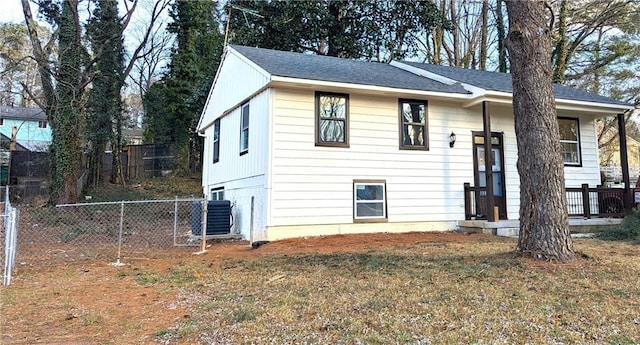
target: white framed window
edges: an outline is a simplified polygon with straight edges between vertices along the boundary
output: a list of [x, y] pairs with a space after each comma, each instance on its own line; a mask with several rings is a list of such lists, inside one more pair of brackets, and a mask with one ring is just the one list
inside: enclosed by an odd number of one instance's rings
[[220, 119], [218, 119], [214, 121], [214, 125], [213, 144], [213, 163], [215, 163], [219, 161], [220, 136]]
[[354, 180], [353, 185], [353, 197], [354, 221], [386, 221], [387, 219], [386, 181], [382, 180]]
[[241, 121], [240, 144], [240, 155], [248, 153], [249, 137], [249, 103], [245, 103], [241, 108]]
[[217, 188], [211, 190], [211, 194], [210, 199], [211, 201], [215, 201], [224, 200], [224, 188]]
[[560, 136], [560, 141], [562, 148], [562, 154], [565, 166], [581, 166], [580, 138], [579, 131], [579, 123], [577, 118], [570, 118], [558, 117], [559, 130]]

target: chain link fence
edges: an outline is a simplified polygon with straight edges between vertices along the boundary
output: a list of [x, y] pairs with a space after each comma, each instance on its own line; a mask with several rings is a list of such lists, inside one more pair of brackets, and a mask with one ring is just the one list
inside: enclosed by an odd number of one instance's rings
[[19, 265], [42, 265], [89, 260], [107, 261], [114, 264], [123, 264], [129, 260], [162, 258], [178, 251], [194, 251], [201, 243], [201, 233], [203, 217], [203, 199], [175, 199], [169, 200], [129, 201], [60, 205], [53, 207], [26, 207], [20, 210], [20, 221], [17, 244]]

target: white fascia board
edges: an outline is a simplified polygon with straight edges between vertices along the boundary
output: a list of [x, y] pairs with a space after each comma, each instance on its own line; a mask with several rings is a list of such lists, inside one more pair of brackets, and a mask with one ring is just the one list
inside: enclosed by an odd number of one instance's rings
[[623, 105], [595, 102], [580, 101], [576, 100], [556, 99], [556, 108], [566, 110], [574, 110], [584, 112], [588, 112], [606, 114], [617, 114], [626, 112], [626, 111], [634, 109], [634, 105]]
[[204, 133], [200, 133], [205, 129], [201, 129], [202, 123], [207, 108], [211, 99], [212, 94], [215, 86], [217, 82], [220, 71], [228, 53], [231, 48], [228, 46], [224, 46], [222, 57], [218, 66], [214, 80], [211, 86], [204, 106], [201, 114], [199, 120], [197, 127], [197, 131], [199, 135], [203, 136]]
[[[237, 57], [242, 61], [256, 70], [268, 79], [272, 76], [267, 71], [246, 57], [236, 50], [231, 47], [232, 46], [226, 45], [224, 49], [223, 57], [219, 65], [206, 102], [197, 127], [197, 131], [202, 137], [204, 134], [204, 130], [211, 126], [216, 119], [227, 114], [230, 110], [236, 108], [234, 107], [226, 110], [219, 116], [214, 116], [213, 120], [208, 123], [203, 125], [202, 121], [203, 121], [205, 112], [209, 103], [221, 69], [226, 58], [228, 54], [232, 54]], [[263, 91], [265, 88], [263, 87], [251, 96], [249, 99], [258, 93]]]
[[431, 72], [400, 62], [393, 60], [390, 65], [414, 74], [420, 76], [440, 82], [449, 85], [459, 84], [463, 86], [466, 90], [472, 93], [472, 98], [479, 97], [487, 93], [487, 90], [479, 87], [468, 84]]
[[467, 94], [462, 94], [446, 92], [440, 92], [409, 89], [359, 84], [305, 79], [288, 77], [272, 76], [269, 86], [276, 87], [280, 86], [285, 87], [289, 87], [293, 86], [298, 87], [319, 87], [335, 89], [356, 90], [368, 92], [393, 95], [400, 94], [404, 94], [417, 96], [434, 97], [452, 99], [467, 100], [473, 95]]

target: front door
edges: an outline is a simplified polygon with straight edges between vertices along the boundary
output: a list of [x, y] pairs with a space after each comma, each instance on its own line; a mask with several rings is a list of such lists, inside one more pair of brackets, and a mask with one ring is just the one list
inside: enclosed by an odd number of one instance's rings
[[[505, 184], [504, 167], [503, 138], [502, 133], [493, 132], [491, 137], [492, 163], [493, 184], [494, 206], [498, 206], [498, 211], [499, 219], [507, 219]], [[486, 187], [486, 170], [485, 161], [484, 132], [473, 132], [474, 168], [474, 180], [476, 186], [482, 187]], [[489, 212], [493, 212], [494, 207], [487, 207], [486, 202], [486, 192], [480, 192], [478, 203], [479, 209]]]

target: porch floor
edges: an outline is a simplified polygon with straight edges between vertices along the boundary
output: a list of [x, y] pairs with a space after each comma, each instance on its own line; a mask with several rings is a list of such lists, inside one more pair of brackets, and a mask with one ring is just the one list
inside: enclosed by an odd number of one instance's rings
[[[458, 231], [465, 232], [477, 232], [508, 237], [518, 237], [520, 224], [519, 220], [502, 220], [495, 222], [491, 222], [484, 220], [461, 220], [457, 221]], [[597, 227], [604, 227], [617, 225], [622, 223], [623, 218], [593, 218], [589, 219], [579, 218], [569, 218], [569, 229], [572, 234], [587, 233], [597, 231]]]

